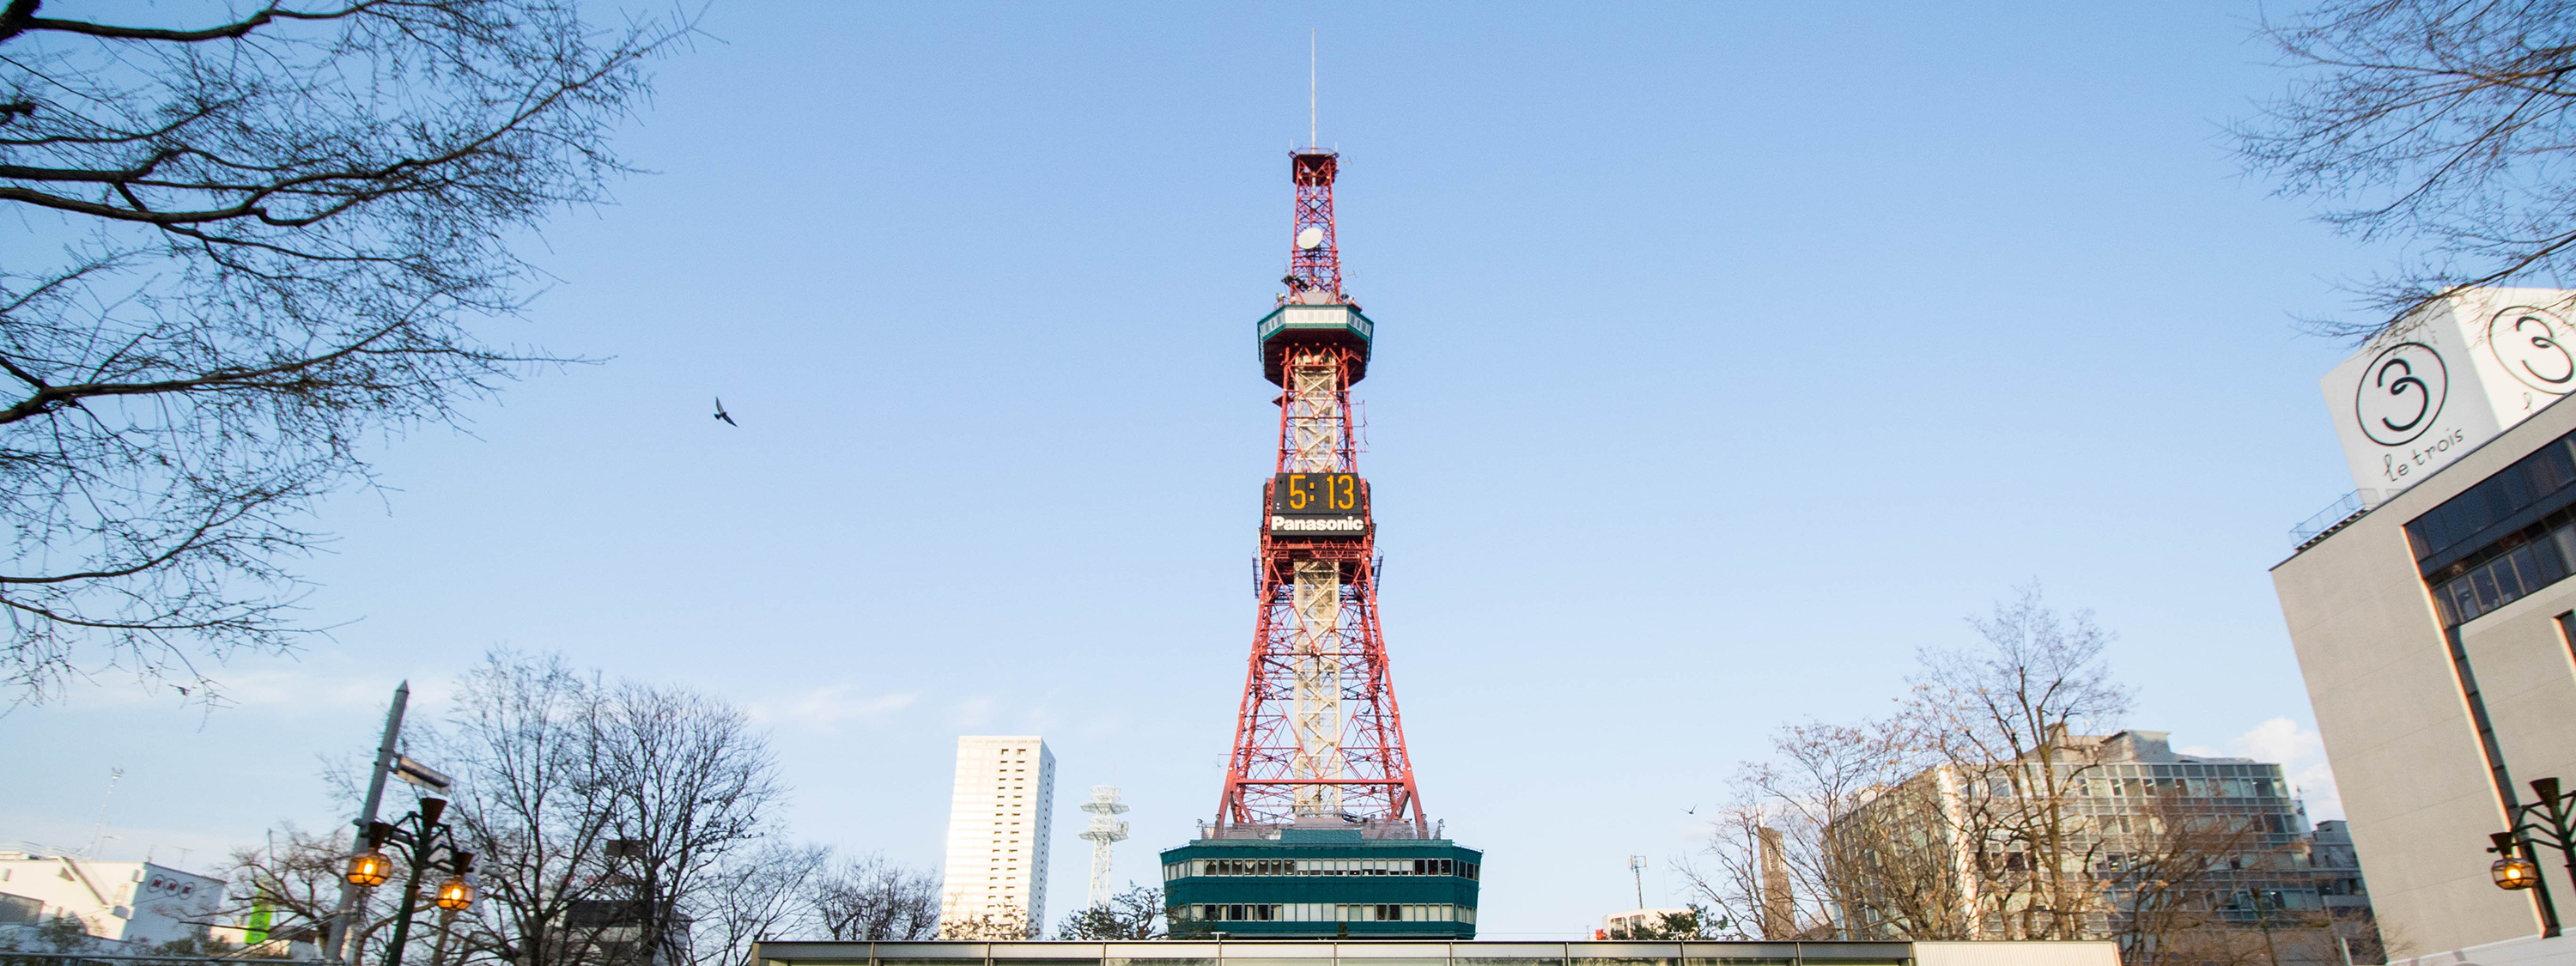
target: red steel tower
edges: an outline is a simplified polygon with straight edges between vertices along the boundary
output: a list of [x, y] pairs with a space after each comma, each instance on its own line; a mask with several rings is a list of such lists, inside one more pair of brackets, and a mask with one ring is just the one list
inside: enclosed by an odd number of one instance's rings
[[1217, 821], [1224, 826], [1359, 825], [1381, 835], [1420, 838], [1430, 834], [1406, 746], [1378, 614], [1374, 530], [1368, 483], [1358, 474], [1349, 389], [1366, 374], [1374, 326], [1343, 290], [1333, 206], [1337, 153], [1310, 146], [1291, 155], [1295, 200], [1289, 268], [1278, 308], [1256, 325], [1264, 375], [1281, 386], [1277, 461], [1263, 492], [1258, 609], [1243, 698]]

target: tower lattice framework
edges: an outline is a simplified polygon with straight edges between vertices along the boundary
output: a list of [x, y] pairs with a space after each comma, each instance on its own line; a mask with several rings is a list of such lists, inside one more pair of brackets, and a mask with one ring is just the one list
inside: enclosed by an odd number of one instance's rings
[[1130, 823], [1115, 817], [1130, 810], [1121, 798], [1119, 788], [1114, 785], [1096, 785], [1091, 788], [1091, 799], [1081, 806], [1081, 810], [1092, 815], [1085, 830], [1078, 837], [1094, 844], [1087, 901], [1088, 907], [1105, 908], [1111, 900], [1109, 881], [1113, 865], [1112, 846], [1129, 838]]
[[1242, 702], [1218, 819], [1219, 827], [1341, 822], [1419, 837], [1429, 834], [1392, 684], [1378, 610], [1375, 534], [1366, 481], [1359, 476], [1350, 390], [1365, 374], [1374, 327], [1343, 290], [1332, 199], [1339, 160], [1334, 152], [1310, 148], [1291, 154], [1295, 192], [1289, 269], [1280, 308], [1260, 324], [1264, 375], [1281, 386], [1277, 460], [1271, 481], [1264, 486], [1256, 622]]

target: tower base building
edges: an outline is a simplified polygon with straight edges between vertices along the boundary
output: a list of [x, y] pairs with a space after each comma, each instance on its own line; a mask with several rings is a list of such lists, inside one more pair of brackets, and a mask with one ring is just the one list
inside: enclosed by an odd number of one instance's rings
[[[1344, 827], [1289, 827], [1267, 831], [1266, 837], [1203, 838], [1162, 853], [1165, 897], [1175, 938], [1208, 937], [1219, 933], [1245, 938], [1473, 939], [1482, 853], [1439, 838], [1369, 837], [1364, 829]], [[1255, 830], [1235, 827], [1219, 834], [1245, 834]]]

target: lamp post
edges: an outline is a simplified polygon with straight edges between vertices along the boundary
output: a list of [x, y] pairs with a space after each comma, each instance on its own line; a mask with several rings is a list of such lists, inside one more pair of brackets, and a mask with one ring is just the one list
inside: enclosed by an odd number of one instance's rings
[[2576, 876], [2576, 793], [2562, 793], [2558, 777], [2543, 777], [2529, 782], [2536, 801], [2511, 807], [2509, 817], [2512, 824], [2508, 831], [2490, 835], [2492, 846], [2487, 851], [2500, 856], [2491, 866], [2491, 877], [2499, 888], [2510, 890], [2534, 889], [2544, 922], [2544, 936], [2557, 937], [2561, 932], [2553, 901], [2536, 861], [2534, 843], [2558, 849], [2572, 876]]
[[424, 798], [414, 812], [394, 822], [372, 822], [367, 829], [368, 851], [352, 857], [345, 873], [346, 881], [362, 888], [373, 888], [390, 880], [391, 860], [383, 851], [388, 842], [402, 847], [409, 870], [383, 966], [400, 966], [424, 872], [434, 867], [452, 873], [439, 887], [433, 901], [440, 909], [452, 911], [468, 908], [476, 898], [473, 885], [464, 878], [472, 869], [473, 853], [457, 849], [452, 828], [441, 821], [447, 801], [436, 798]]

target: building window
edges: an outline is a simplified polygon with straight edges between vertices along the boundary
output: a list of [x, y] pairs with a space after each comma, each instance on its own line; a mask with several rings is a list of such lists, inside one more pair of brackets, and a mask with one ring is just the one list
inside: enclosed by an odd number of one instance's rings
[[2405, 529], [2419, 561], [2455, 550], [2511, 515], [2549, 500], [2576, 481], [2576, 433], [2553, 442], [2406, 524]]
[[1282, 917], [1283, 906], [1275, 904], [1206, 904], [1184, 909], [1196, 912], [1196, 918], [1205, 921], [1276, 921]]
[[2468, 559], [2488, 558], [2472, 565], [2447, 567], [2444, 575], [2437, 575], [2433, 593], [2445, 623], [2456, 627], [2567, 577], [2569, 560], [2576, 557], [2576, 522], [2570, 522], [2539, 534], [2518, 532], [2499, 542], [2499, 549], [2491, 556], [2482, 553]]
[[1454, 876], [1473, 879], [1477, 873], [1473, 864], [1450, 859], [1413, 858], [1397, 859], [1206, 859], [1187, 861], [1164, 866], [1166, 880], [1194, 876], [1423, 875]]

